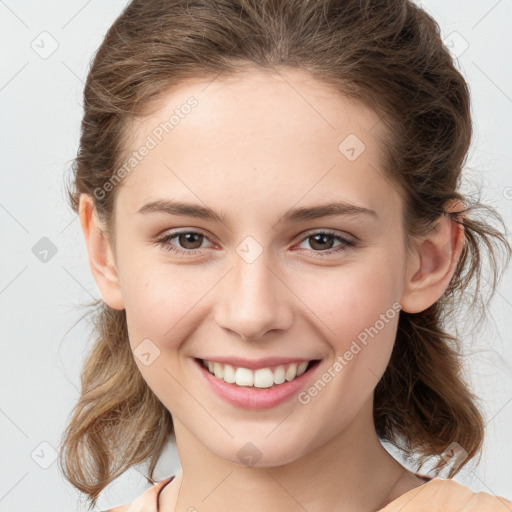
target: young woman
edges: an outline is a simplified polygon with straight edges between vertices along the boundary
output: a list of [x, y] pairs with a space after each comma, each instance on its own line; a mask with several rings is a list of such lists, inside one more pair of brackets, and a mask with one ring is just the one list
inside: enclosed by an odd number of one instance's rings
[[[85, 87], [82, 132], [69, 199], [81, 219], [91, 270], [103, 299], [95, 304], [96, 340], [82, 371], [82, 393], [63, 439], [60, 460], [66, 478], [96, 504], [100, 491], [130, 467], [148, 461], [151, 487], [133, 503], [112, 511], [378, 511], [507, 511], [512, 505], [505, 498], [474, 492], [450, 478], [480, 453], [484, 432], [482, 415], [462, 375], [461, 346], [445, 325], [450, 313], [457, 312], [470, 285], [480, 277], [483, 254], [488, 250], [495, 284], [498, 276], [497, 248], [511, 252], [503, 233], [472, 213], [480, 208], [499, 219], [499, 214], [467, 199], [459, 190], [461, 172], [471, 140], [470, 98], [467, 85], [442, 42], [436, 22], [408, 0], [133, 0], [114, 23], [95, 56]], [[175, 440], [182, 470], [176, 475], [155, 483], [152, 473], [167, 442]], [[381, 444], [390, 441], [418, 463], [414, 471], [401, 465]], [[430, 476], [418, 471], [432, 458], [436, 462]], [[442, 468], [448, 469], [448, 480], [438, 477]]]

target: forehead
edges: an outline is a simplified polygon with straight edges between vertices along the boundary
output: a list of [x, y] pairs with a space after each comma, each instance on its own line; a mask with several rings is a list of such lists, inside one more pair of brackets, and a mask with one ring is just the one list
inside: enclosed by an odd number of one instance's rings
[[346, 97], [302, 70], [289, 69], [276, 72], [254, 70], [232, 76], [219, 76], [185, 81], [162, 96], [153, 107], [152, 113], [132, 124], [126, 146], [128, 154], [150, 147], [121, 183], [126, 190], [132, 211], [150, 198], [167, 193], [179, 193], [206, 200], [221, 194], [224, 200], [245, 194], [247, 200], [255, 200], [259, 193], [268, 203], [272, 190], [279, 190], [288, 207], [307, 194], [325, 197], [339, 192], [356, 201], [375, 203], [377, 196], [386, 201], [387, 180], [382, 170], [382, 144], [383, 126], [375, 112], [356, 100]]

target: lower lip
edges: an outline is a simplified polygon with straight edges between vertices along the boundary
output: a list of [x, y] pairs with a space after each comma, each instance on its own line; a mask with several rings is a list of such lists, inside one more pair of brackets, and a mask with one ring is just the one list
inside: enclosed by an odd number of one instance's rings
[[207, 370], [203, 365], [201, 361], [194, 359], [203, 377], [216, 394], [231, 404], [238, 407], [256, 410], [263, 409], [267, 409], [278, 406], [295, 395], [304, 387], [319, 364], [317, 360], [305, 373], [291, 381], [269, 388], [240, 387], [235, 384], [226, 383], [225, 381], [216, 377]]

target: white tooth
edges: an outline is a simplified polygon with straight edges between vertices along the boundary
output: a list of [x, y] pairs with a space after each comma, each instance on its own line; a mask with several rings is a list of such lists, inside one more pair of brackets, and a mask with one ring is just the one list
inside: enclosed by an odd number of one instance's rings
[[274, 380], [275, 384], [281, 384], [285, 382], [285, 373], [284, 366], [280, 365], [274, 371]]
[[253, 386], [253, 373], [251, 370], [244, 368], [237, 368], [235, 375], [236, 383], [237, 385], [242, 386]]
[[214, 362], [213, 365], [213, 369], [214, 373], [217, 378], [222, 379], [223, 377], [223, 365], [217, 362]]
[[308, 361], [307, 361], [299, 364], [297, 368], [297, 377], [303, 374], [305, 371], [308, 364]]
[[267, 388], [271, 387], [274, 383], [273, 373], [268, 367], [263, 369], [259, 369], [254, 372], [254, 386], [260, 388]]
[[287, 370], [285, 376], [286, 380], [289, 381], [293, 380], [296, 376], [297, 372], [297, 364], [293, 363], [292, 363]]
[[253, 386], [259, 388], [267, 388], [271, 387], [275, 384], [277, 385], [282, 384], [286, 381], [290, 381], [304, 373], [308, 365], [308, 361], [298, 364], [292, 363], [285, 372], [285, 365], [280, 365], [272, 371], [270, 368], [263, 368], [255, 371], [245, 368], [236, 368], [231, 365], [208, 361], [204, 361], [204, 365], [208, 367], [209, 371], [218, 378], [223, 380], [228, 383], [235, 384], [242, 386]]
[[235, 383], [236, 381], [235, 375], [235, 371], [234, 367], [228, 364], [224, 365], [224, 373], [223, 378], [225, 382], [230, 383]]

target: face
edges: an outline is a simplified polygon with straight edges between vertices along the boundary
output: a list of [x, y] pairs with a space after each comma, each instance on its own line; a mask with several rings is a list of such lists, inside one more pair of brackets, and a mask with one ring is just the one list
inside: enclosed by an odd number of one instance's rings
[[[300, 70], [285, 70], [273, 75], [257, 71], [231, 78], [190, 81], [167, 93], [155, 113], [134, 125], [128, 149], [144, 155], [118, 188], [115, 210], [115, 263], [135, 361], [145, 380], [173, 417], [212, 454], [240, 465], [240, 450], [249, 442], [259, 450], [259, 465], [276, 466], [298, 458], [343, 432], [371, 399], [375, 386], [387, 367], [395, 337], [406, 264], [401, 201], [396, 190], [382, 172], [383, 152], [378, 143], [382, 127], [375, 113], [351, 99], [345, 98]], [[209, 384], [197, 359], [216, 361], [238, 358], [254, 361], [271, 356], [285, 361], [320, 361], [304, 374], [289, 398], [263, 406], [259, 398], [243, 405], [231, 403]], [[330, 203], [339, 205], [323, 211], [313, 209]], [[190, 205], [187, 211], [172, 205], [179, 202]], [[163, 124], [175, 114], [172, 126]]]

